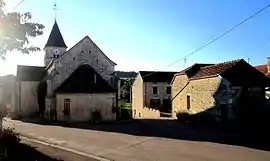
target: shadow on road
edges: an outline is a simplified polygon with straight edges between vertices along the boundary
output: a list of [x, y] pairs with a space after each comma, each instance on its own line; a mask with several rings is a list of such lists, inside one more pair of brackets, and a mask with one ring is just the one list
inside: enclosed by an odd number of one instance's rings
[[25, 144], [18, 143], [10, 149], [8, 149], [6, 153], [6, 157], [5, 158], [2, 154], [2, 158], [4, 158], [4, 160], [11, 161], [25, 160], [26, 161], [59, 161], [61, 160], [55, 159], [42, 153], [33, 147], [29, 146]]
[[218, 127], [214, 128], [210, 126], [199, 125], [195, 125], [181, 122], [174, 120], [150, 119], [137, 119], [139, 120], [120, 121], [112, 123], [105, 123], [96, 125], [82, 124], [71, 124], [55, 123], [51, 123], [32, 121], [24, 121], [26, 122], [44, 125], [59, 126], [67, 127], [72, 128], [77, 128], [90, 130], [120, 133], [138, 136], [159, 137], [173, 139], [210, 142], [247, 147], [262, 150], [270, 151], [270, 145], [269, 139], [259, 136], [254, 136], [242, 135], [234, 133], [226, 133], [217, 128]]

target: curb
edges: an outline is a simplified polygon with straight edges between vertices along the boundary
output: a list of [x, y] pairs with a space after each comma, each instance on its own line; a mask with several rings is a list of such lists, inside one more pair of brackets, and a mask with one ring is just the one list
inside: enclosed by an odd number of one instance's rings
[[93, 159], [95, 159], [99, 161], [111, 161], [111, 160], [101, 157], [97, 156], [82, 152], [68, 148], [67, 148], [60, 146], [56, 145], [41, 141], [35, 139], [31, 139], [24, 136], [20, 136], [20, 138], [26, 140], [34, 142], [40, 144], [52, 147], [63, 150], [74, 153], [80, 155]]

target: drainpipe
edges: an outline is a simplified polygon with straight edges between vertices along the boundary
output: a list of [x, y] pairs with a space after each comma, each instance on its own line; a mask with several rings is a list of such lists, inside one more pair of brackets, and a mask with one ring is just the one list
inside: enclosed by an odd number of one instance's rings
[[117, 105], [119, 109], [119, 117], [121, 120], [121, 110], [120, 99], [121, 91], [120, 93], [121, 87], [121, 81], [119, 77], [117, 80], [117, 90], [118, 88], [117, 93]]
[[19, 98], [18, 111], [18, 115], [21, 116], [21, 81], [19, 81]]

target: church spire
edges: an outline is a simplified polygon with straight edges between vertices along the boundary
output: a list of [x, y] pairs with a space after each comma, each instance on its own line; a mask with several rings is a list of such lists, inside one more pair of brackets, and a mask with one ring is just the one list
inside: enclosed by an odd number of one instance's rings
[[58, 26], [57, 22], [55, 20], [55, 22], [52, 29], [48, 40], [45, 46], [46, 47], [63, 47], [67, 48], [66, 44], [65, 43], [61, 33]]

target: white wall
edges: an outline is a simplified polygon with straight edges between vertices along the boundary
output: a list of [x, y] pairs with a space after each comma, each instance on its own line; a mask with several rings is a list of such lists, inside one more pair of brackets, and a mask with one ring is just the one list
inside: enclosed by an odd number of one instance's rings
[[92, 112], [98, 109], [101, 113], [103, 122], [104, 121], [111, 121], [116, 120], [116, 113], [112, 113], [112, 107], [115, 106], [116, 101], [115, 97], [115, 93], [105, 93], [103, 94], [57, 94], [56, 96], [57, 120], [60, 121], [66, 121], [63, 113], [64, 107], [64, 99], [69, 98], [71, 102], [70, 103], [70, 121], [73, 122], [89, 122], [92, 118]]

